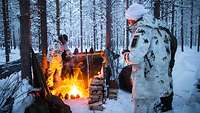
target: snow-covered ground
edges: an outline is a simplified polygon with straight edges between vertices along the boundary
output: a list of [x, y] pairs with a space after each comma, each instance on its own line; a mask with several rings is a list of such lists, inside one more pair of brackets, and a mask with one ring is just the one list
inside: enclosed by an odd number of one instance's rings
[[[196, 103], [197, 101], [198, 100], [193, 100], [193, 95], [192, 95], [195, 91], [195, 85], [197, 78], [200, 78], [200, 53], [196, 52], [196, 47], [195, 50], [192, 50], [188, 48], [185, 48], [185, 52], [181, 52], [179, 47], [176, 56], [176, 61], [173, 73], [174, 87], [174, 91], [175, 93], [173, 107], [174, 105], [174, 112], [177, 113], [200, 113], [200, 103]], [[196, 98], [199, 99], [200, 101], [200, 98]], [[199, 94], [200, 96], [200, 93]]]
[[[175, 93], [173, 105], [173, 113], [200, 113], [200, 98], [198, 98], [200, 94], [200, 92], [195, 91], [195, 83], [198, 77], [199, 79], [200, 77], [200, 53], [196, 52], [196, 48], [192, 50], [186, 47], [185, 52], [181, 52], [179, 47], [176, 56], [176, 61], [173, 73], [174, 85], [174, 91]], [[133, 113], [133, 109], [131, 101], [131, 94], [119, 90], [119, 95], [117, 100], [110, 100], [108, 99], [104, 105], [105, 109], [102, 111], [89, 111], [87, 103], [88, 99], [68, 100], [64, 102], [70, 106], [73, 113]], [[14, 104], [13, 113], [23, 113], [24, 109], [23, 110], [22, 106], [25, 107], [24, 103], [26, 103], [26, 100], [21, 101], [16, 99], [14, 103], [16, 104]], [[19, 80], [21, 84], [20, 86], [26, 86], [24, 87], [19, 87], [18, 92], [26, 91], [27, 92], [29, 88], [28, 87], [27, 82], [19, 79]], [[14, 57], [10, 57], [15, 59], [19, 58], [19, 52], [20, 51], [16, 50], [12, 52]], [[3, 88], [6, 85], [2, 82], [6, 80], [0, 80], [0, 92], [4, 91]], [[4, 53], [4, 51], [0, 50], [0, 57], [1, 63]], [[17, 95], [21, 95], [21, 93], [15, 93], [15, 97]], [[8, 78], [6, 79], [10, 80], [12, 79]], [[31, 99], [26, 98], [30, 101]]]
[[[200, 53], [196, 52], [196, 49], [192, 49], [192, 50], [186, 47], [185, 48], [185, 52], [181, 52], [181, 48], [178, 48], [176, 55], [176, 61], [173, 73], [174, 87], [174, 92], [175, 94], [173, 104], [173, 109], [172, 113], [200, 113], [200, 103], [197, 103], [196, 100], [192, 99], [192, 93], [198, 93], [194, 91], [195, 89], [195, 83], [197, 78], [200, 78]], [[131, 101], [131, 94], [119, 90], [119, 95], [118, 100], [107, 100], [104, 111], [89, 111], [87, 103], [87, 99], [69, 100], [64, 102], [70, 106], [73, 113], [133, 113], [133, 109]], [[197, 99], [199, 98], [194, 98]]]
[[[20, 52], [19, 48], [15, 48], [17, 49], [11, 49], [10, 57], [10, 61], [14, 61], [15, 60], [20, 59]], [[0, 48], [0, 65], [3, 64], [7, 63], [6, 62], [5, 49]]]
[[105, 109], [102, 111], [93, 111], [89, 110], [88, 104], [88, 100], [86, 99], [69, 100], [65, 101], [65, 103], [71, 107], [72, 113], [133, 113], [133, 109], [131, 101], [131, 94], [129, 93], [127, 93], [123, 91], [119, 90], [119, 95], [117, 100], [110, 100], [108, 99], [104, 105]]

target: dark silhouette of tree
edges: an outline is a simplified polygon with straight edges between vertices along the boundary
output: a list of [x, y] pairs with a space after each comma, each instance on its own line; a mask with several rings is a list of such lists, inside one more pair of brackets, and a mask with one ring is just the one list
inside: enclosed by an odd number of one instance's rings
[[[198, 35], [198, 39], [197, 50], [199, 53], [200, 45], [200, 14], [199, 16], [199, 24], [198, 28], [199, 26]], [[200, 9], [200, 8], [199, 7], [199, 9]]]
[[20, 15], [21, 13], [20, 20], [20, 24], [21, 40], [20, 48], [21, 62], [21, 72], [22, 78], [27, 78], [28, 76], [30, 80], [32, 79], [31, 70], [31, 64], [30, 53], [30, 49], [32, 45], [31, 34], [31, 28], [30, 11], [30, 0], [19, 0], [20, 6]]
[[2, 0], [2, 6], [3, 4], [2, 8], [3, 12], [3, 17], [4, 31], [4, 35], [5, 39], [4, 37], [5, 48], [6, 62], [9, 62], [9, 57], [11, 42], [11, 34], [9, 26], [9, 17], [8, 4], [8, 0]]
[[154, 0], [154, 17], [158, 19], [160, 19], [160, 0]]
[[80, 0], [80, 34], [81, 38], [80, 36], [81, 40], [81, 45], [80, 43], [81, 48], [81, 52], [83, 52], [83, 24], [82, 11], [82, 0]]
[[60, 34], [60, 4], [59, 0], [56, 0], [56, 24], [57, 36], [61, 35]]
[[93, 0], [93, 42], [94, 40], [93, 44], [94, 52], [96, 50], [96, 46], [98, 42], [97, 40], [96, 42], [96, 7], [95, 9], [96, 5], [95, 0]]
[[112, 6], [111, 8], [112, 4], [112, 0], [106, 0], [106, 48], [110, 48], [111, 47], [111, 43], [112, 31]]
[[47, 21], [46, 6], [46, 0], [38, 0], [39, 5], [40, 17], [40, 28], [41, 32], [40, 30], [41, 35], [41, 39], [42, 55], [42, 70], [45, 75], [48, 67], [47, 58], [48, 39], [47, 41]]
[[[183, 31], [184, 33], [183, 28], [183, 8], [181, 8], [181, 49], [183, 53], [184, 51], [184, 36]], [[181, 0], [181, 4], [183, 7], [183, 0]]]
[[192, 50], [193, 40], [193, 0], [191, 0], [191, 13], [190, 24], [191, 24], [190, 27], [191, 25], [190, 30], [190, 47]]

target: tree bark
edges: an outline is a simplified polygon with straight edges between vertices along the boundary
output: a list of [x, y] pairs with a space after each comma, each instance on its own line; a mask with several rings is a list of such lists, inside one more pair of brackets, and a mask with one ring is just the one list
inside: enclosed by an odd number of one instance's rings
[[96, 7], [95, 9], [96, 5], [95, 0], [93, 0], [93, 37], [94, 45], [93, 43], [94, 48], [94, 52], [96, 49]]
[[192, 50], [193, 40], [193, 0], [191, 0], [191, 14], [190, 27], [191, 25], [190, 34], [190, 47]]
[[101, 1], [101, 15], [100, 28], [101, 34], [100, 45], [100, 49], [103, 49], [103, 20], [104, 22], [103, 15], [103, 1]]
[[[100, 45], [100, 49], [104, 48], [103, 47], [103, 26], [102, 21], [100, 26], [101, 34]], [[101, 15], [101, 20], [103, 18]]]
[[[70, 30], [69, 33], [69, 37], [72, 37], [72, 25], [73, 27], [72, 22], [72, 7], [71, 0], [70, 0], [70, 4], [69, 8], [70, 6], [69, 10], [69, 14], [70, 18], [69, 16], [69, 22], [70, 26], [71, 26], [69, 30]], [[71, 48], [72, 46], [72, 41], [68, 41], [71, 42], [69, 44]]]
[[[183, 53], [184, 51], [184, 40], [183, 27], [183, 8], [181, 10], [181, 49]], [[181, 5], [183, 6], [183, 0], [181, 0]]]
[[106, 48], [110, 48], [111, 47], [111, 43], [112, 31], [112, 13], [111, 15], [112, 9], [111, 4], [112, 0], [106, 0]]
[[[199, 24], [198, 28], [199, 26], [198, 37], [197, 50], [199, 53], [200, 47], [200, 13], [199, 16]], [[200, 8], [199, 7], [199, 9], [200, 9]]]
[[47, 56], [48, 47], [47, 32], [47, 22], [46, 7], [46, 0], [38, 0], [40, 13], [40, 28], [41, 32], [40, 30], [41, 35], [41, 39], [42, 55], [42, 67], [41, 65], [43, 73], [45, 76], [48, 67]]
[[57, 36], [61, 35], [60, 34], [60, 5], [59, 0], [56, 0], [56, 24]]
[[156, 19], [160, 19], [160, 0], [154, 0], [154, 16]]
[[83, 52], [83, 27], [82, 29], [83, 25], [82, 10], [82, 0], [80, 0], [80, 34], [81, 38], [80, 36], [81, 40], [81, 45], [80, 43], [81, 47], [81, 52]]
[[200, 21], [199, 23], [199, 27], [198, 36], [198, 41], [197, 50], [199, 53], [200, 47]]
[[8, 4], [8, 0], [2, 0], [2, 3], [3, 7], [2, 5], [3, 17], [3, 21], [4, 29], [4, 33], [5, 39], [4, 37], [5, 48], [6, 62], [6, 63], [9, 62], [9, 55], [10, 51], [11, 39], [11, 34], [9, 26], [9, 17]]
[[174, 36], [174, 25], [175, 13], [175, 0], [172, 0], [172, 19], [171, 28], [171, 32]]
[[[22, 0], [18, 1], [20, 2], [20, 11], [21, 15], [20, 20], [20, 24], [21, 40], [20, 48], [21, 62], [21, 72], [22, 78], [27, 78], [28, 76], [29, 80], [31, 80], [32, 80], [31, 69], [31, 64], [30, 51], [32, 39], [31, 38], [31, 28], [30, 11], [30, 0]], [[33, 83], [30, 81], [31, 84]]]
[[13, 44], [15, 50], [16, 48], [16, 42], [15, 33], [13, 29]]
[[[129, 47], [129, 37], [128, 24], [128, 20], [126, 20], [126, 48], [128, 51]], [[129, 5], [129, 0], [126, 0], [126, 9], [128, 9]]]

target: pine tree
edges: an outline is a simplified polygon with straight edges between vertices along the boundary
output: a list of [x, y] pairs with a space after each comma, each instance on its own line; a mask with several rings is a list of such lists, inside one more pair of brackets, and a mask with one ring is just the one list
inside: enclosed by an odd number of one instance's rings
[[158, 19], [160, 19], [160, 0], [154, 0], [154, 17]]
[[61, 35], [60, 34], [60, 1], [58, 0], [56, 0], [56, 24], [57, 36]]
[[80, 43], [81, 48], [81, 52], [83, 52], [83, 24], [82, 11], [82, 0], [80, 0], [80, 33], [81, 45]]
[[46, 0], [38, 0], [39, 5], [40, 17], [40, 28], [41, 32], [40, 30], [41, 35], [41, 39], [42, 55], [42, 69], [44, 74], [46, 74], [47, 68], [48, 68], [47, 57], [47, 50], [48, 46], [47, 35], [47, 24], [46, 9]]
[[106, 0], [106, 48], [110, 48], [111, 47], [111, 43], [112, 31], [112, 6], [111, 8], [112, 4], [112, 0]]
[[31, 70], [31, 62], [30, 53], [30, 49], [32, 45], [31, 34], [31, 25], [30, 14], [31, 16], [30, 11], [30, 0], [22, 0], [18, 1], [20, 2], [20, 14], [21, 12], [20, 20], [20, 24], [21, 40], [20, 48], [21, 62], [21, 72], [22, 78], [27, 78], [28, 76], [30, 80], [32, 79]]
[[2, 8], [3, 12], [3, 17], [4, 29], [4, 33], [5, 39], [4, 37], [5, 48], [6, 62], [9, 62], [9, 55], [10, 51], [11, 39], [11, 34], [9, 26], [9, 17], [8, 4], [8, 0], [2, 0], [2, 6], [3, 4]]

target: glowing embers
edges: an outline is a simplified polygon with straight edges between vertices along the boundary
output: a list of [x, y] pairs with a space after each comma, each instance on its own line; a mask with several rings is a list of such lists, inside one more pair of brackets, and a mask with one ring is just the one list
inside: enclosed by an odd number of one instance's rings
[[81, 98], [80, 97], [81, 92], [77, 89], [76, 85], [73, 85], [71, 88], [71, 89], [69, 93], [71, 99], [77, 98]]
[[80, 68], [78, 67], [74, 67], [73, 70], [73, 75], [69, 75], [69, 73], [66, 74], [62, 76], [61, 77], [62, 63], [61, 57], [57, 56], [51, 59], [48, 71], [48, 75], [49, 75], [47, 80], [47, 84], [49, 88], [51, 93], [54, 95], [58, 96], [62, 99], [64, 100], [67, 99], [72, 99], [83, 98], [88, 97], [88, 87], [87, 76], [83, 76], [83, 73], [82, 73]]
[[51, 55], [51, 60], [50, 58], [48, 73], [47, 84], [52, 94], [58, 96], [64, 100], [67, 99], [85, 98], [89, 97], [89, 93], [88, 88], [91, 80], [94, 76], [95, 74], [96, 76], [101, 69], [103, 60], [102, 56], [103, 52], [98, 52], [90, 54], [92, 53], [86, 54], [88, 53], [82, 53], [74, 55], [73, 55], [72, 59], [64, 64], [63, 65], [62, 59], [60, 55], [56, 54]]
[[79, 98], [88, 97], [88, 92], [86, 86], [84, 85], [84, 81], [82, 80], [68, 79], [64, 79], [66, 80], [61, 80], [60, 82], [54, 83], [56, 84], [52, 87], [49, 88], [52, 88], [51, 91], [52, 94], [55, 95], [59, 96], [60, 98], [64, 100], [65, 99], [74, 99]]

